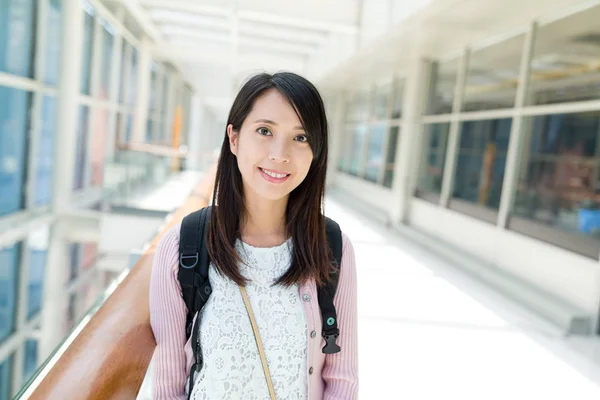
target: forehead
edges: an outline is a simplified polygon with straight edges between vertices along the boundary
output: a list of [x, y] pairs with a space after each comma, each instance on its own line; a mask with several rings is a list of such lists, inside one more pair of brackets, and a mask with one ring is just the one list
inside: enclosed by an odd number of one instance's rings
[[265, 119], [273, 121], [279, 124], [301, 125], [300, 121], [294, 109], [280, 92], [275, 89], [269, 89], [257, 98], [254, 103], [252, 109], [247, 118], [251, 124], [258, 119]]

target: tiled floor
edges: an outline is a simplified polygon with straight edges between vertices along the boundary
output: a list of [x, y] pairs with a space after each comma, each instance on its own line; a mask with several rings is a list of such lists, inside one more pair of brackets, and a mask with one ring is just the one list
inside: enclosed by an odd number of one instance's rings
[[555, 328], [429, 253], [378, 224], [371, 222], [329, 198], [327, 205], [327, 214], [338, 221], [353, 243], [357, 257], [359, 288], [360, 398], [365, 399], [540, 399], [600, 399], [600, 340], [588, 338], [567, 339]]

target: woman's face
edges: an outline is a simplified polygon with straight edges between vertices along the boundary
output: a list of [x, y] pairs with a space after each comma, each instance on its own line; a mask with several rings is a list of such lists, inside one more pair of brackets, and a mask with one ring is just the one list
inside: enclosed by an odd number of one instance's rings
[[270, 89], [256, 99], [251, 111], [243, 122], [239, 132], [234, 132], [231, 124], [227, 128], [231, 151], [236, 156], [238, 165], [243, 181], [245, 198], [256, 196], [259, 199], [274, 201], [285, 199], [289, 196], [290, 192], [300, 185], [307, 175], [313, 159], [313, 152], [308, 142], [308, 138], [295, 111], [283, 96], [276, 89]]

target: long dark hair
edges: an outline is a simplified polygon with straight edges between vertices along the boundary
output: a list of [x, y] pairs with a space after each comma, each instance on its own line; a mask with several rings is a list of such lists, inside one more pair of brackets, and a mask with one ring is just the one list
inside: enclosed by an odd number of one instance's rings
[[[253, 76], [244, 84], [234, 101], [227, 120], [227, 125], [232, 124], [234, 131], [239, 132], [244, 121], [251, 111], [256, 99], [267, 90], [275, 89], [281, 93], [295, 110], [303, 126], [313, 153], [313, 159], [307, 175], [301, 184], [290, 193], [285, 215], [285, 225], [286, 235], [291, 236], [293, 244], [291, 268], [274, 283], [289, 286], [297, 283], [301, 284], [312, 278], [320, 285], [329, 279], [332, 266], [332, 255], [326, 240], [325, 221], [322, 210], [325, 188], [328, 147], [328, 130], [326, 116], [322, 98], [314, 85], [304, 78], [292, 73], [282, 72], [271, 75], [264, 73]], [[240, 237], [240, 224], [245, 212], [242, 178], [235, 156], [231, 152], [227, 133], [225, 133], [217, 168], [208, 238], [208, 249], [211, 260], [221, 274], [231, 279], [239, 285], [248, 283], [239, 271], [238, 264], [241, 260], [234, 247], [236, 239]]]

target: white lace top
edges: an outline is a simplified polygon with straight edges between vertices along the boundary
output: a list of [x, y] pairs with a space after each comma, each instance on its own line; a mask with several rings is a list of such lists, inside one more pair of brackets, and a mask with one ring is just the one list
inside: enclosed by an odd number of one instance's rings
[[[237, 240], [236, 249], [246, 264], [239, 266], [243, 275], [250, 279], [247, 291], [263, 343], [277, 399], [307, 399], [308, 384], [306, 375], [307, 351], [307, 326], [298, 286], [287, 288], [280, 285], [270, 286], [290, 267], [292, 239], [281, 245], [271, 248], [256, 248]], [[215, 399], [230, 400], [269, 400], [269, 394], [259, 354], [248, 315], [238, 287], [234, 282], [219, 275], [211, 264], [209, 278], [213, 291], [201, 313], [199, 327], [204, 364], [202, 369], [196, 376], [192, 397], [196, 400]]]

